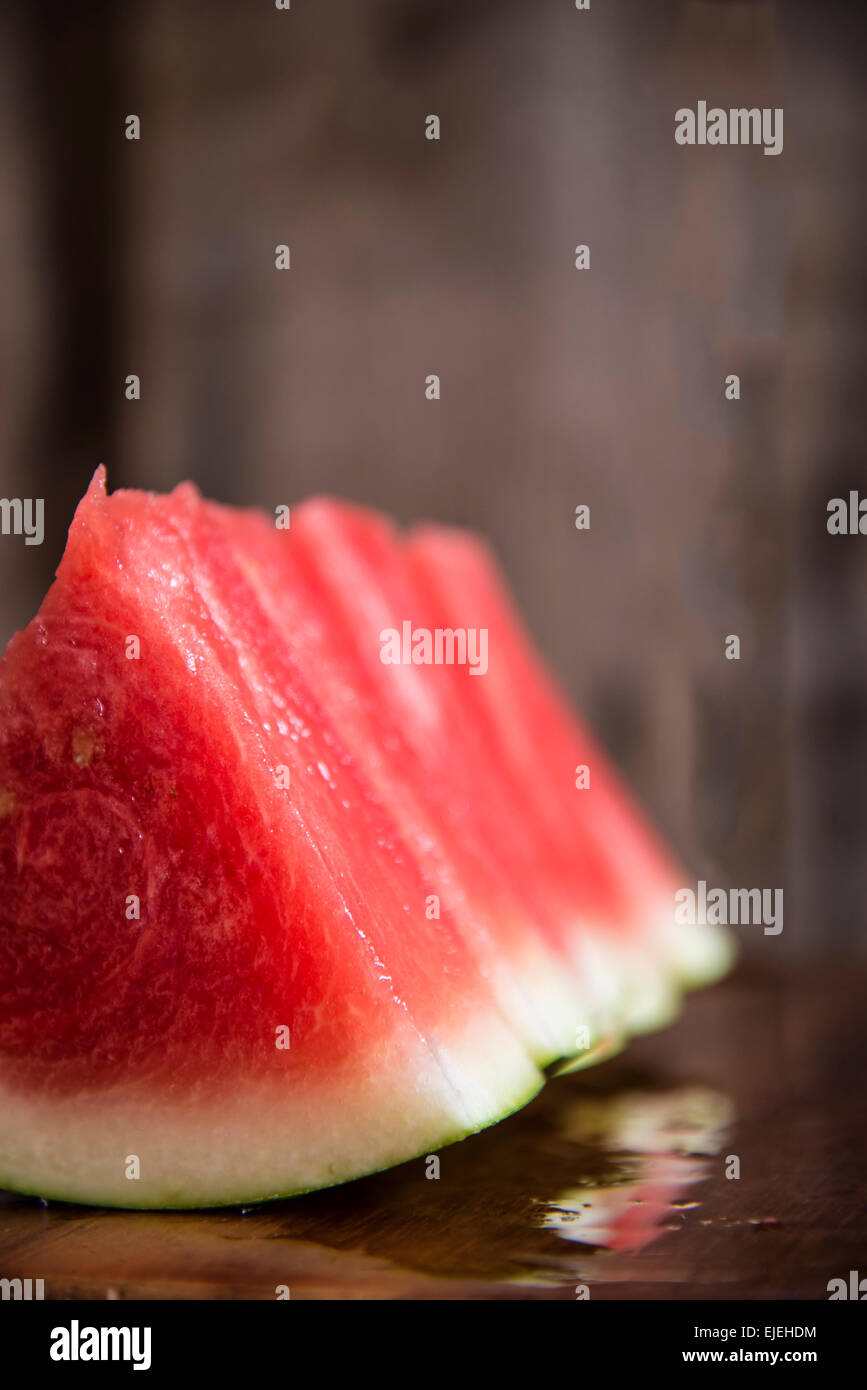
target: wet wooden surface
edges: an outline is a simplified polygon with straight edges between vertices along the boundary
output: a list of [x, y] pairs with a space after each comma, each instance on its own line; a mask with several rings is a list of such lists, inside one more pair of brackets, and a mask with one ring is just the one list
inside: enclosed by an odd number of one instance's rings
[[273, 1299], [280, 1284], [298, 1299], [489, 1298], [573, 1299], [582, 1283], [595, 1298], [827, 1298], [827, 1281], [867, 1267], [865, 1051], [863, 973], [842, 968], [780, 973], [775, 967], [751, 965], [720, 987], [690, 999], [680, 1023], [590, 1072], [554, 1079], [532, 1105], [485, 1133], [440, 1152], [440, 1179], [427, 1179], [424, 1160], [333, 1190], [247, 1210], [168, 1214], [98, 1210], [0, 1195], [0, 1276], [44, 1278], [49, 1299]]

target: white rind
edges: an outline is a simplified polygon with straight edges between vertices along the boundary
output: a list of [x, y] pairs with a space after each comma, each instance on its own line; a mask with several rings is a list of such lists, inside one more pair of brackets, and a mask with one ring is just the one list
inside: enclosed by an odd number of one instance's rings
[[[123, 1087], [61, 1099], [0, 1086], [3, 1129], [0, 1141], [0, 1185], [45, 1198], [129, 1208], [188, 1208], [260, 1201], [340, 1183], [438, 1149], [499, 1120], [528, 1102], [543, 1084], [543, 1077], [522, 1053], [520, 1064], [492, 1049], [489, 1018], [451, 1043], [432, 1048], [408, 1034], [362, 1067], [307, 1088], [279, 1080], [224, 1089], [221, 1095], [194, 1101], [165, 1094], [135, 1095]], [[126, 1177], [132, 1155], [138, 1158], [140, 1177]]]

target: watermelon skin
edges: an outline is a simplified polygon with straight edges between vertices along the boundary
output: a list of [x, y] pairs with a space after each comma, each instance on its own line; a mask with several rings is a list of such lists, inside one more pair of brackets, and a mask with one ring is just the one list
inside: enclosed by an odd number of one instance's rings
[[[514, 664], [514, 705], [507, 688], [447, 667], [409, 672], [381, 665], [377, 637], [385, 615], [443, 620], [455, 605], [437, 570], [439, 552], [454, 554], [453, 533], [405, 541], [373, 514], [318, 499], [293, 513], [292, 531], [280, 532], [262, 516], [207, 504], [188, 484], [168, 496], [107, 491], [99, 469], [75, 516], [57, 578], [33, 623], [13, 639], [0, 668], [0, 1184], [41, 1196], [130, 1207], [189, 1207], [264, 1200], [350, 1179], [459, 1140], [524, 1104], [544, 1083], [540, 1067], [557, 1058], [605, 1056], [642, 1022], [633, 995], [650, 999], [653, 1022], [671, 1015], [677, 999], [676, 960], [664, 935], [640, 920], [640, 899], [657, 873], [629, 886], [648, 833], [629, 807], [629, 870], [573, 816], [568, 830], [554, 823], [567, 807], [544, 790], [575, 735], [564, 714], [548, 742], [516, 747], [513, 728], [546, 692], [485, 574], [475, 574], [477, 606]], [[722, 951], [704, 944], [690, 982], [719, 971]], [[140, 899], [140, 918], [127, 917], [130, 894]], [[424, 911], [433, 894], [441, 900], [438, 919]], [[140, 641], [139, 658], [127, 658], [129, 636]]]

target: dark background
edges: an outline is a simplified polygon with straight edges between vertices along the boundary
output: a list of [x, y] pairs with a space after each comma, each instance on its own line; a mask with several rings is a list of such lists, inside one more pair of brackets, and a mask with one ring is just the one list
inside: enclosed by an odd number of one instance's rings
[[[322, 490], [369, 502], [405, 520], [429, 517], [477, 526], [493, 540], [540, 646], [686, 861], [713, 884], [786, 888], [784, 935], [743, 934], [762, 953], [863, 951], [867, 812], [867, 537], [828, 537], [827, 500], [867, 485], [865, 463], [865, 7], [854, 4], [596, 0], [581, 14], [566, 0], [294, 0], [288, 13], [266, 0], [125, 0], [125, 4], [5, 4], [0, 12], [0, 492], [46, 499], [45, 545], [0, 537], [0, 628], [4, 640], [33, 616], [57, 562], [72, 512], [97, 462], [107, 463], [110, 485], [165, 489], [187, 476], [220, 500], [273, 507]], [[711, 105], [785, 107], [785, 150], [775, 159], [754, 148], [681, 148], [674, 143], [674, 111], [704, 98]], [[572, 268], [576, 243], [591, 245], [591, 271]], [[291, 245], [292, 271], [274, 270], [274, 246]], [[574, 508], [591, 505], [591, 531], [574, 531]], [[126, 374], [141, 375], [142, 400], [124, 399]], [[742, 400], [724, 400], [727, 373], [741, 376]], [[441, 375], [442, 400], [425, 401], [427, 374]], [[727, 634], [741, 636], [742, 660], [724, 660]], [[438, 144], [423, 138], [427, 113], [443, 122]], [[141, 141], [123, 138], [127, 114], [141, 116]]]

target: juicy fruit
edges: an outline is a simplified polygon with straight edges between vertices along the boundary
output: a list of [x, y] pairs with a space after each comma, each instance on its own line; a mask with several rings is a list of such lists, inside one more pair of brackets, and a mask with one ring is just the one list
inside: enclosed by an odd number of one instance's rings
[[[259, 1200], [342, 1181], [428, 1151], [492, 1123], [536, 1094], [549, 1062], [604, 1054], [627, 1032], [667, 1020], [676, 1006], [678, 985], [715, 977], [728, 964], [728, 942], [712, 927], [670, 928], [677, 875], [584, 733], [554, 693], [514, 620], [487, 555], [459, 533], [427, 529], [405, 540], [380, 516], [319, 498], [293, 511], [287, 531], [261, 515], [208, 504], [187, 484], [166, 497], [123, 490], [108, 497], [100, 469], [75, 516], [57, 578], [34, 621], [9, 644], [0, 679], [0, 1184], [43, 1196], [126, 1206], [189, 1206]], [[417, 628], [487, 628], [491, 668], [474, 677], [464, 665], [384, 665], [380, 633], [410, 620]], [[574, 791], [574, 762], [592, 763], [592, 791]]]

